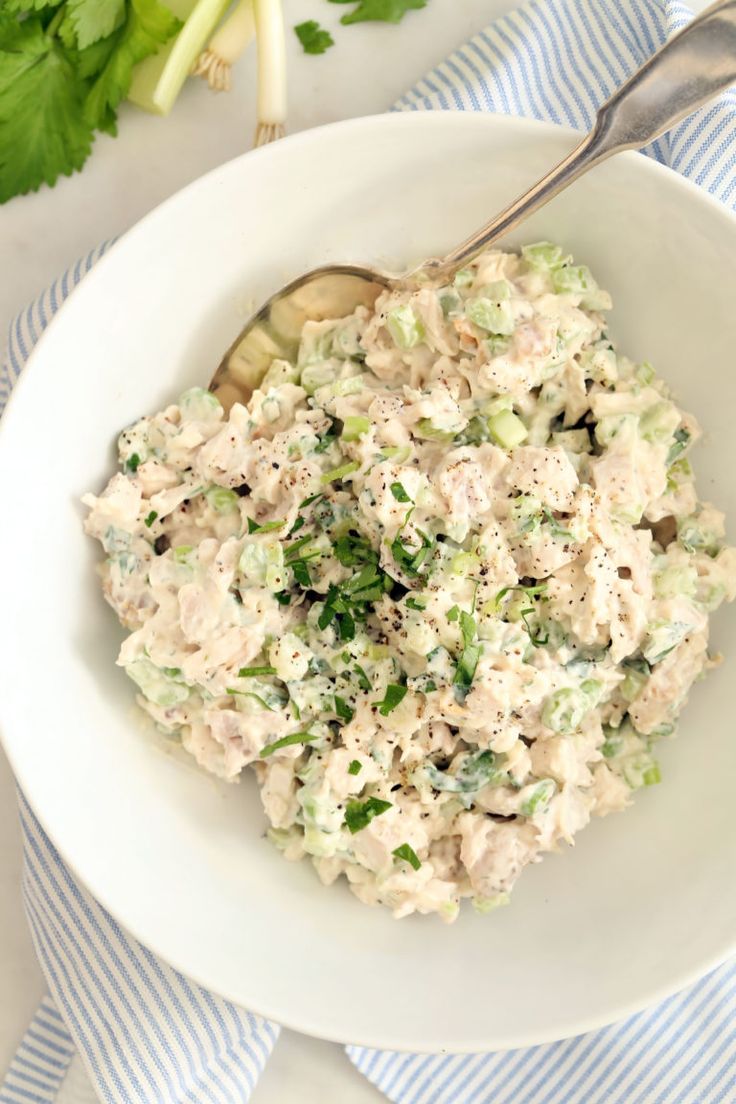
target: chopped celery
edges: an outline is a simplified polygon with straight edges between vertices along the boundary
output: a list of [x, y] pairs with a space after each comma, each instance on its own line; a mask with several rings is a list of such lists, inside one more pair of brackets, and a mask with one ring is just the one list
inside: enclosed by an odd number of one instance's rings
[[490, 433], [495, 442], [502, 447], [510, 449], [520, 444], [528, 436], [528, 432], [522, 420], [510, 410], [503, 410], [489, 418], [488, 423]]
[[542, 521], [542, 506], [540, 501], [533, 496], [522, 495], [513, 501], [511, 509], [512, 516], [519, 534], [523, 534], [535, 532], [539, 529]]
[[561, 247], [546, 241], [541, 241], [529, 245], [523, 246], [521, 251], [524, 259], [531, 267], [540, 271], [553, 271], [560, 268], [570, 260], [569, 256], [565, 255]]
[[653, 443], [664, 443], [669, 441], [673, 436], [679, 425], [681, 418], [680, 413], [672, 402], [662, 401], [655, 404], [647, 409], [640, 415], [639, 432], [644, 439]]
[[648, 627], [641, 653], [650, 665], [654, 665], [666, 657], [684, 638], [692, 626], [683, 622], [654, 621]]
[[[654, 586], [656, 598], [670, 598], [680, 596], [693, 597], [696, 592], [698, 576], [696, 567], [687, 563], [675, 563], [668, 566], [654, 575]], [[666, 562], [667, 557], [661, 557]]]
[[452, 440], [455, 435], [453, 431], [435, 427], [429, 418], [421, 418], [414, 428], [415, 435], [421, 438], [432, 440], [448, 442]]
[[720, 542], [716, 534], [708, 529], [699, 522], [698, 518], [692, 516], [679, 519], [677, 523], [678, 541], [686, 551], [692, 553], [700, 551], [704, 551], [714, 556], [720, 548]]
[[610, 308], [611, 303], [609, 295], [600, 289], [587, 266], [565, 266], [552, 272], [552, 281], [555, 292], [559, 294], [568, 294], [580, 297], [580, 305], [586, 309], [595, 310]]
[[164, 707], [170, 707], [186, 700], [189, 696], [189, 687], [168, 675], [144, 656], [125, 665], [126, 674], [137, 684], [144, 696], [155, 704]]
[[473, 908], [480, 914], [487, 914], [500, 907], [507, 906], [510, 902], [510, 896], [507, 892], [503, 892], [491, 897], [487, 898], [475, 896], [473, 899]]
[[578, 729], [591, 706], [589, 698], [579, 690], [571, 688], [562, 688], [548, 697], [542, 710], [542, 721], [545, 726], [558, 733], [569, 735]]
[[259, 385], [261, 390], [266, 391], [270, 388], [275, 388], [287, 383], [297, 383], [299, 379], [299, 370], [289, 361], [279, 358], [275, 358], [271, 363]]
[[315, 361], [304, 366], [301, 372], [300, 383], [310, 397], [321, 387], [334, 383], [337, 372], [341, 363], [334, 360], [327, 359], [322, 361]]
[[414, 347], [422, 341], [425, 335], [424, 327], [420, 319], [418, 319], [410, 305], [405, 304], [390, 311], [387, 320], [387, 327], [392, 338], [397, 346], [402, 349], [409, 349]]
[[511, 334], [514, 329], [514, 320], [510, 304], [506, 301], [495, 302], [488, 298], [482, 297], [469, 300], [466, 304], [466, 311], [468, 316], [474, 324], [492, 334], [505, 335]]
[[332, 393], [336, 396], [341, 397], [357, 393], [362, 390], [364, 383], [362, 374], [344, 378], [336, 380], [332, 387]]
[[201, 421], [219, 420], [223, 414], [223, 409], [217, 398], [210, 392], [200, 387], [193, 387], [186, 391], [180, 396], [178, 404], [183, 414], [188, 418]]
[[497, 303], [511, 298], [512, 288], [508, 280], [503, 279], [492, 282], [481, 289], [481, 296]]
[[369, 431], [371, 427], [370, 421], [367, 417], [361, 416], [346, 416], [340, 438], [346, 442], [354, 442]]
[[649, 669], [646, 663], [639, 661], [630, 661], [629, 663], [625, 663], [623, 668], [625, 672], [624, 678], [619, 687], [621, 694], [628, 703], [633, 702], [640, 694], [649, 678]]
[[281, 590], [286, 586], [287, 578], [287, 572], [285, 567], [283, 546], [277, 541], [263, 541], [259, 539], [245, 544], [240, 557], [239, 566], [241, 571], [247, 580], [256, 585], [268, 587], [272, 592]]
[[204, 493], [208, 503], [215, 512], [219, 514], [236, 513], [239, 508], [239, 498], [235, 492], [227, 488], [216, 486], [212, 486]]
[[455, 287], [461, 290], [469, 290], [475, 279], [475, 273], [472, 269], [467, 268], [461, 269], [455, 274], [454, 283]]
[[656, 377], [656, 375], [653, 367], [650, 363], [645, 361], [640, 364], [636, 370], [635, 375], [637, 381], [643, 386], [648, 386], [652, 384]]

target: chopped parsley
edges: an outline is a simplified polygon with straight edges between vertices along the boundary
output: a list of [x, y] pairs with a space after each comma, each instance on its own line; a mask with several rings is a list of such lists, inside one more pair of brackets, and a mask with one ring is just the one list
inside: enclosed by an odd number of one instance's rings
[[476, 642], [477, 630], [475, 619], [465, 611], [459, 611], [460, 626], [463, 640], [463, 648], [457, 663], [453, 683], [458, 689], [461, 694], [466, 694], [473, 682], [482, 647]]
[[325, 29], [315, 20], [309, 20], [295, 26], [294, 30], [306, 54], [317, 55], [325, 53], [327, 49], [334, 45], [334, 40], [329, 32]]
[[273, 712], [275, 711], [261, 696], [249, 691], [243, 691], [233, 688], [226, 688], [226, 694], [233, 696], [241, 696], [253, 699], [262, 709]]
[[392, 807], [391, 803], [375, 797], [370, 797], [365, 802], [352, 801], [347, 804], [344, 822], [351, 834], [355, 834], [363, 829], [376, 817], [383, 814]]
[[354, 668], [356, 674], [358, 678], [358, 684], [360, 688], [365, 691], [369, 691], [372, 689], [372, 685], [365, 671], [360, 665], [356, 664]]
[[341, 696], [334, 695], [335, 714], [347, 723], [348, 723], [353, 719], [354, 711], [345, 701]]
[[289, 746], [308, 743], [319, 738], [317, 734], [310, 733], [309, 731], [302, 731], [290, 734], [272, 743], [265, 746], [260, 752], [260, 758], [266, 758], [276, 751]]
[[410, 503], [412, 500], [401, 483], [397, 481], [392, 483], [390, 487], [391, 492], [396, 500], [401, 503]]
[[154, 521], [158, 518], [157, 512], [152, 510], [145, 519], [144, 524], [149, 528], [153, 525]]
[[417, 611], [426, 611], [426, 606], [421, 604], [417, 599], [410, 595], [406, 600], [406, 604], [407, 608]]
[[432, 539], [424, 532], [416, 530], [422, 543], [418, 550], [406, 545], [398, 533], [390, 545], [394, 560], [406, 575], [413, 578], [420, 576], [420, 570], [429, 556], [433, 545]]
[[135, 473], [141, 462], [140, 454], [134, 453], [125, 461], [125, 470], [131, 473]]
[[422, 864], [412, 847], [408, 843], [404, 843], [391, 852], [397, 858], [408, 862], [415, 871], [419, 870]]
[[291, 593], [285, 591], [276, 592], [274, 596], [279, 604], [285, 606], [290, 604], [291, 600]]
[[385, 717], [399, 705], [404, 698], [407, 692], [407, 687], [403, 685], [389, 683], [387, 687], [382, 701], [377, 703], [379, 713]]
[[352, 776], [358, 775], [362, 769], [362, 764], [357, 759], [353, 759], [350, 763], [348, 767], [348, 774]]

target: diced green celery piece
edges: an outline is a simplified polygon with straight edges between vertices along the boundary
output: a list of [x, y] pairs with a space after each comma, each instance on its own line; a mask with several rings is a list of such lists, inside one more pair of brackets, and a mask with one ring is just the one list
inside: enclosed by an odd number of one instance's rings
[[459, 270], [456, 274], [454, 280], [455, 287], [461, 290], [469, 290], [474, 282], [476, 274], [473, 269], [467, 268]]
[[696, 568], [690, 564], [677, 563], [671, 564], [655, 574], [654, 579], [655, 596], [659, 598], [670, 598], [680, 596], [693, 597], [696, 592], [698, 576]]
[[155, 704], [164, 707], [169, 707], [185, 701], [189, 696], [189, 687], [171, 677], [144, 656], [125, 665], [126, 674], [137, 684], [144, 696]]
[[491, 897], [473, 897], [473, 909], [480, 914], [487, 914], [500, 907], [507, 906], [510, 902], [510, 896], [508, 892], [504, 892]]
[[200, 387], [193, 387], [186, 391], [180, 396], [178, 405], [186, 418], [201, 421], [210, 421], [222, 419], [223, 409], [218, 399], [210, 392]]
[[591, 707], [591, 703], [585, 694], [575, 688], [562, 688], [548, 697], [542, 710], [542, 720], [545, 726], [556, 732], [566, 735], [576, 732]]
[[681, 419], [680, 413], [672, 403], [664, 400], [654, 404], [642, 413], [639, 420], [639, 432], [644, 439], [653, 443], [664, 443], [670, 441], [678, 427]]
[[570, 258], [565, 254], [560, 246], [546, 241], [542, 241], [523, 246], [521, 251], [524, 259], [532, 268], [542, 271], [552, 271], [560, 268], [568, 262]]
[[301, 370], [301, 385], [310, 397], [321, 387], [334, 383], [337, 372], [339, 368], [339, 364], [333, 360], [316, 361], [308, 364]]
[[647, 751], [621, 757], [620, 768], [626, 783], [633, 789], [656, 784], [661, 781], [661, 775], [658, 763]]
[[239, 507], [239, 498], [235, 492], [227, 488], [216, 486], [212, 486], [205, 493], [205, 498], [212, 509], [219, 514], [225, 514], [238, 512]]
[[641, 651], [643, 656], [650, 665], [654, 665], [666, 657], [684, 638], [692, 626], [683, 622], [671, 622], [662, 620], [649, 623]]
[[512, 312], [509, 302], [495, 302], [488, 298], [482, 297], [469, 300], [466, 305], [466, 311], [468, 316], [474, 324], [492, 334], [505, 335], [511, 334], [514, 329], [514, 321]]
[[466, 575], [478, 565], [479, 561], [478, 556], [475, 552], [467, 551], [460, 551], [453, 556], [450, 562], [450, 570], [452, 574], [461, 575]]
[[581, 305], [588, 309], [602, 309], [610, 302], [606, 293], [601, 293], [596, 282], [587, 266], [581, 265], [579, 266], [566, 266], [555, 270], [552, 274], [552, 281], [555, 292], [559, 294], [568, 294], [581, 297]]
[[275, 358], [271, 363], [259, 385], [259, 389], [265, 392], [272, 388], [278, 387], [287, 383], [297, 383], [299, 380], [299, 369], [288, 361], [280, 358]]
[[351, 416], [345, 418], [341, 435], [342, 440], [349, 442], [355, 441], [365, 434], [369, 432], [371, 425], [369, 418], [362, 416]]
[[523, 534], [535, 532], [539, 529], [542, 521], [542, 504], [537, 498], [527, 495], [522, 495], [514, 500], [511, 508], [512, 516], [519, 534]]
[[636, 380], [643, 386], [648, 386], [652, 384], [656, 377], [655, 371], [653, 367], [649, 362], [645, 361], [638, 366], [635, 373]]
[[277, 541], [266, 541], [258, 539], [246, 543], [241, 554], [239, 564], [240, 570], [248, 581], [256, 585], [265, 586], [275, 592], [284, 589], [287, 581], [287, 572], [285, 567], [283, 546]]
[[334, 395], [340, 397], [357, 393], [363, 389], [364, 381], [362, 374], [336, 380], [332, 388]]
[[399, 464], [405, 463], [411, 455], [411, 446], [388, 446], [382, 448], [380, 451], [381, 456], [387, 459], [393, 459]]
[[523, 422], [516, 414], [509, 410], [503, 410], [489, 418], [488, 423], [490, 434], [497, 444], [508, 449], [514, 448], [527, 438], [528, 432]]
[[513, 406], [513, 401], [510, 395], [500, 395], [483, 403], [481, 407], [481, 411], [486, 417], [490, 417], [504, 410], [512, 410]]
[[624, 666], [625, 676], [619, 687], [621, 694], [628, 703], [633, 702], [639, 695], [648, 681], [649, 675], [648, 667], [644, 670], [633, 666]]
[[450, 442], [456, 434], [452, 431], [438, 428], [433, 425], [430, 419], [426, 418], [421, 418], [414, 428], [415, 435], [421, 438], [432, 440]]
[[696, 517], [689, 517], [678, 519], [677, 527], [678, 533], [678, 540], [685, 550], [691, 553], [702, 551], [715, 555], [719, 549], [721, 543], [717, 535], [702, 525]]
[[511, 298], [512, 291], [512, 287], [508, 280], [501, 279], [484, 286], [480, 291], [481, 297], [489, 299], [494, 302], [498, 303]]
[[425, 335], [424, 327], [420, 319], [418, 319], [410, 305], [404, 304], [389, 312], [387, 320], [387, 327], [395, 344], [402, 349], [409, 349], [418, 345], [423, 339]]
[[638, 427], [639, 420], [637, 415], [632, 413], [606, 414], [598, 420], [595, 429], [595, 436], [597, 441], [604, 446], [610, 445], [614, 438], [629, 427], [634, 430]]

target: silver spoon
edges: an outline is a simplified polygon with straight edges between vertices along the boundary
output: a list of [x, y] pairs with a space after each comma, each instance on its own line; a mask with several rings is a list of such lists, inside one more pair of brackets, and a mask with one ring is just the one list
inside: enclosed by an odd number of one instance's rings
[[361, 304], [371, 308], [381, 291], [429, 283], [438, 285], [449, 282], [458, 269], [537, 210], [590, 169], [618, 151], [642, 148], [736, 81], [736, 0], [718, 0], [646, 61], [599, 110], [592, 130], [571, 153], [528, 191], [443, 258], [429, 259], [412, 272], [395, 275], [352, 264], [323, 266], [302, 275], [277, 292], [255, 313], [223, 358], [209, 386], [228, 410], [234, 401], [246, 401], [275, 357], [293, 361], [305, 321], [344, 317]]

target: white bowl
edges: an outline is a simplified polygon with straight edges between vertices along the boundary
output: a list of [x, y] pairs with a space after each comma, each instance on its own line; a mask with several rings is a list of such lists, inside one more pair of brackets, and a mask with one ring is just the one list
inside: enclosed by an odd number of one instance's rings
[[[736, 676], [736, 618], [718, 615], [713, 642], [727, 654], [726, 664], [695, 689], [677, 740], [662, 750], [664, 784], [639, 794], [632, 810], [593, 824], [570, 849], [525, 872], [508, 908], [483, 918], [469, 910], [450, 928], [431, 918], [394, 919], [359, 903], [343, 885], [322, 888], [309, 864], [287, 864], [262, 836], [265, 824], [253, 779], [221, 786], [172, 753], [138, 718], [130, 682], [113, 664], [121, 634], [93, 574], [99, 550], [81, 532], [80, 494], [102, 486], [113, 468], [113, 443], [120, 428], [207, 378], [251, 309], [286, 279], [324, 261], [351, 258], [401, 266], [456, 243], [572, 147], [572, 132], [522, 120], [483, 115], [418, 113], [356, 120], [312, 131], [240, 158], [187, 187], [134, 227], [84, 280], [42, 339], [12, 399], [0, 433], [2, 640], [0, 647], [0, 711], [4, 742], [20, 784], [61, 853], [94, 895], [139, 939], [189, 976], [239, 1003], [310, 1034], [396, 1049], [478, 1051], [539, 1043], [595, 1028], [662, 998], [722, 961], [736, 945], [734, 680]], [[651, 359], [707, 430], [696, 459], [702, 494], [736, 516], [736, 394], [733, 259], [736, 254], [736, 219], [699, 190], [639, 154], [627, 154], [594, 171], [522, 229], [515, 242], [552, 237], [588, 264], [615, 298], [612, 331], [632, 356]]]

